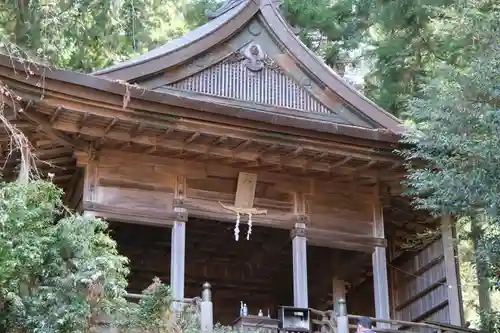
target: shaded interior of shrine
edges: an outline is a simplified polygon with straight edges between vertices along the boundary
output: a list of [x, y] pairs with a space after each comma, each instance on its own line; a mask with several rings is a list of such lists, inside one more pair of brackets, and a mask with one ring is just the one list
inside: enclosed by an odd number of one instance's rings
[[[249, 314], [257, 315], [260, 309], [265, 316], [269, 312], [274, 319], [279, 305], [293, 305], [293, 291], [292, 246], [289, 231], [265, 227], [253, 226], [250, 240], [246, 240], [247, 224], [242, 224], [240, 228], [240, 241], [234, 241], [234, 223], [190, 218], [186, 227], [185, 295], [189, 298], [200, 295], [202, 284], [207, 280], [212, 286], [215, 321], [227, 325], [231, 325], [239, 315], [241, 300], [248, 305]], [[371, 255], [366, 253], [314, 246], [309, 245], [307, 249], [309, 306], [316, 309], [332, 309], [334, 277], [341, 278], [348, 283], [347, 301], [350, 310], [366, 315], [373, 315], [373, 287], [371, 278], [360, 274], [360, 268], [371, 265]], [[169, 283], [170, 273], [171, 230], [167, 228], [119, 222], [110, 222], [111, 235], [117, 242], [120, 253], [130, 258], [130, 271], [128, 292], [139, 293], [151, 284], [153, 277], [159, 277], [164, 283]]]

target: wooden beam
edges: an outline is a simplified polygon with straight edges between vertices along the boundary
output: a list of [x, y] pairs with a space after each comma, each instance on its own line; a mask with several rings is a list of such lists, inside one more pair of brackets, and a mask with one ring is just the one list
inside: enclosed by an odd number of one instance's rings
[[297, 147], [295, 150], [294, 149], [291, 153], [287, 154], [287, 157], [291, 157], [293, 158], [299, 155], [304, 149], [302, 146]]
[[448, 291], [448, 304], [450, 315], [450, 322], [452, 325], [461, 326], [463, 325], [463, 311], [460, 286], [459, 281], [457, 251], [457, 246], [452, 223], [451, 217], [448, 215], [441, 217], [441, 228], [444, 257], [444, 261], [446, 277], [446, 283], [448, 286], [447, 293]]
[[233, 154], [235, 154], [244, 151], [251, 145], [253, 141], [251, 140], [246, 140], [240, 144], [235, 148], [233, 150]]
[[360, 172], [371, 168], [372, 167], [377, 164], [377, 161], [369, 161], [369, 162], [362, 166], [355, 168], [356, 172]]
[[303, 223], [296, 223], [294, 228], [291, 233], [292, 243], [293, 271], [293, 285], [294, 307], [308, 308], [308, 298], [307, 253], [307, 248], [306, 225]]
[[[389, 288], [387, 266], [387, 256], [385, 247], [376, 247], [372, 255], [373, 273], [374, 292], [376, 317], [381, 319], [390, 320]], [[381, 238], [385, 238], [383, 213], [383, 209], [381, 205], [379, 187], [378, 185], [373, 188], [373, 231], [374, 237]], [[390, 325], [383, 323], [377, 323], [377, 328], [388, 329]]]
[[385, 238], [375, 237], [343, 232], [328, 230], [313, 228], [309, 227], [307, 231], [308, 235], [308, 243], [311, 245], [357, 251], [372, 253], [376, 248], [386, 248], [386, 242]]
[[[100, 185], [93, 188], [96, 193], [96, 199], [92, 202], [85, 201], [85, 209], [94, 211], [98, 215], [110, 219], [161, 226], [172, 225], [175, 215], [168, 201], [173, 199], [173, 194], [162, 192], [106, 187]], [[373, 251], [373, 247], [384, 245], [384, 240], [356, 234], [322, 229], [310, 229], [308, 242], [313, 245], [337, 248], [353, 249], [359, 251]], [[225, 211], [216, 201], [205, 200], [197, 198], [188, 197], [184, 199], [185, 207], [189, 210], [190, 216], [223, 221], [234, 222], [234, 216]], [[277, 228], [288, 229], [292, 227], [295, 215], [290, 211], [289, 213], [276, 211], [265, 216], [257, 216], [253, 217], [254, 224]], [[152, 199], [161, 196], [164, 200]]]
[[131, 137], [135, 137], [142, 133], [143, 130], [145, 126], [145, 124], [143, 124], [142, 122], [137, 124], [136, 125], [130, 132], [130, 135]]
[[[262, 156], [260, 152], [256, 152], [244, 151], [235, 153], [230, 149], [219, 147], [209, 147], [205, 145], [193, 143], [186, 146], [185, 142], [172, 140], [158, 142], [157, 138], [144, 135], [140, 135], [133, 137], [128, 133], [117, 131], [111, 131], [106, 134], [104, 130], [100, 128], [90, 127], [84, 127], [80, 130], [75, 124], [56, 122], [53, 127], [60, 131], [75, 133], [81, 133], [85, 135], [97, 137], [105, 137], [111, 139], [128, 143], [134, 143], [150, 147], [155, 145], [170, 150], [181, 152], [188, 152], [202, 155], [209, 154], [216, 158], [222, 158], [230, 160], [235, 159], [243, 162], [252, 163], [258, 159], [267, 164], [275, 166], [284, 166], [302, 170], [306, 167], [317, 171], [331, 173], [332, 167], [329, 163], [319, 162], [313, 162], [306, 158], [301, 158], [287, 159], [283, 164], [283, 157], [278, 153], [268, 153]], [[378, 172], [366, 171], [358, 176], [370, 178], [377, 178], [382, 175]], [[335, 167], [335, 171], [342, 174], [352, 174], [355, 170], [339, 166]]]
[[107, 134], [114, 126], [116, 124], [118, 120], [119, 119], [115, 117], [111, 119], [111, 120], [106, 126], [104, 130], [104, 134]]
[[346, 156], [341, 160], [337, 162], [330, 164], [330, 169], [331, 171], [349, 162], [353, 158], [350, 156]]
[[100, 204], [84, 201], [83, 206], [84, 211], [88, 213], [89, 216], [104, 218], [110, 221], [117, 221], [126, 223], [139, 224], [160, 227], [172, 227], [175, 217], [173, 213], [168, 214], [164, 214], [157, 212], [118, 208], [110, 205]]
[[191, 134], [184, 142], [186, 145], [191, 143], [197, 139], [200, 135], [200, 133], [198, 132], [194, 132], [196, 133]]
[[[79, 127], [82, 128], [85, 124], [85, 123], [89, 117], [89, 113], [87, 112], [85, 112], [82, 117], [80, 121], [79, 122]], [[50, 122], [53, 123], [53, 121]]]
[[54, 158], [46, 159], [40, 159], [35, 161], [35, 162], [37, 166], [41, 166], [45, 165], [54, 166], [73, 163], [76, 159], [71, 155], [67, 156], [62, 156]]
[[78, 193], [79, 190], [83, 190], [77, 186], [83, 177], [84, 172], [81, 168], [77, 168], [73, 174], [71, 179], [68, 184], [68, 188], [66, 190], [64, 198], [64, 202], [68, 205], [70, 209], [75, 209], [78, 202], [81, 198], [81, 193]]
[[97, 201], [96, 192], [96, 187], [98, 183], [98, 166], [96, 158], [93, 153], [89, 153], [87, 164], [85, 166], [84, 183], [83, 198], [83, 202], [95, 203]]
[[251, 140], [271, 144], [281, 145], [289, 147], [295, 147], [299, 144], [306, 150], [311, 150], [319, 153], [323, 152], [327, 152], [332, 155], [345, 156], [350, 156], [366, 160], [379, 160], [389, 162], [394, 162], [401, 161], [401, 158], [393, 155], [390, 147], [386, 152], [382, 152], [378, 149], [360, 146], [355, 148], [351, 145], [343, 143], [322, 141], [286, 134], [278, 136], [274, 132], [266, 131], [261, 131], [257, 132], [252, 129], [248, 129], [241, 127], [211, 123], [203, 121], [185, 118], [173, 118], [165, 115], [126, 109], [109, 105], [103, 105], [97, 106], [90, 104], [83, 100], [78, 101], [74, 99], [69, 101], [66, 96], [52, 92], [48, 92], [44, 99], [38, 102], [48, 106], [57, 107], [61, 106], [68, 110], [81, 113], [88, 112], [93, 115], [108, 118], [118, 118], [121, 120], [134, 123], [139, 121], [145, 125], [160, 128], [166, 128], [170, 125], [174, 124], [176, 130], [186, 132], [196, 132], [205, 133], [215, 137], [223, 135], [236, 139], [243, 140]]
[[344, 281], [335, 277], [332, 281], [332, 299], [333, 307], [334, 311], [338, 314], [338, 308], [339, 300], [344, 299], [342, 300], [346, 300], [346, 295], [347, 291], [346, 289], [347, 283]]
[[257, 183], [257, 176], [258, 175], [244, 172], [239, 172], [236, 192], [234, 206], [240, 208], [252, 208], [254, 204], [255, 192], [256, 187]]
[[[149, 167], [154, 166], [164, 167], [168, 169], [173, 173], [177, 174], [181, 173], [187, 175], [187, 171], [193, 176], [193, 171], [197, 169], [195, 178], [203, 178], [209, 176], [221, 177], [223, 178], [232, 177], [236, 178], [240, 172], [247, 171], [257, 174], [259, 181], [274, 184], [281, 189], [286, 189], [291, 192], [298, 191], [308, 194], [312, 193], [313, 188], [329, 193], [338, 193], [333, 190], [339, 187], [339, 182], [326, 179], [312, 179], [309, 177], [264, 171], [245, 168], [238, 168], [210, 161], [206, 162], [184, 160], [160, 156], [150, 156], [142, 154], [129, 152], [124, 152], [103, 148], [100, 152], [101, 159], [111, 160], [116, 162], [118, 165], [142, 164]], [[356, 184], [353, 189], [359, 194], [364, 196], [371, 195], [371, 190], [372, 186], [358, 185]], [[80, 151], [75, 153], [79, 163], [85, 164], [88, 159], [87, 153]]]
[[28, 102], [26, 106], [21, 114], [26, 118], [31, 121], [39, 125], [41, 129], [50, 139], [55, 141], [65, 146], [70, 146], [68, 147], [76, 148], [81, 147], [81, 144], [75, 141], [59, 131], [52, 128], [51, 123], [42, 116], [32, 111], [32, 103]]
[[156, 145], [155, 145], [153, 146], [152, 146], [148, 148], [144, 151], [146, 154], [150, 154], [155, 152], [157, 149]]
[[298, 216], [305, 216], [307, 213], [306, 209], [307, 205], [306, 198], [303, 192], [294, 192], [293, 195], [293, 212]]
[[[185, 288], [185, 259], [186, 253], [185, 249], [186, 239], [186, 223], [188, 219], [187, 212], [183, 200], [185, 199], [187, 186], [185, 176], [177, 176], [175, 184], [174, 202], [173, 211], [174, 209], [175, 219], [171, 232], [171, 246], [170, 283], [172, 290], [172, 294], [173, 298], [182, 300], [184, 298]], [[183, 305], [180, 304], [176, 304], [177, 309]]]
[[213, 144], [215, 146], [221, 145], [223, 142], [227, 141], [228, 137], [224, 135], [219, 137], [218, 136], [217, 140], [214, 141]]
[[61, 107], [57, 107], [54, 112], [51, 116], [50, 119], [50, 123], [52, 123], [57, 120], [58, 117], [62, 109]]
[[65, 147], [58, 147], [60, 148], [42, 149], [36, 149], [34, 153], [40, 159], [44, 159], [56, 157], [62, 155], [70, 155], [74, 152], [71, 148]]

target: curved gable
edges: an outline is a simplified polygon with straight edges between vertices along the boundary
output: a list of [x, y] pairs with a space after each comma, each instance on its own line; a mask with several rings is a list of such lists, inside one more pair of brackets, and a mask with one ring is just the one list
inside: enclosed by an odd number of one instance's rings
[[186, 35], [142, 56], [95, 73], [110, 78], [136, 83], [145, 88], [162, 92], [178, 91], [175, 94], [185, 94], [191, 98], [210, 100], [217, 103], [232, 104], [258, 112], [284, 113], [347, 125], [369, 128], [383, 128], [395, 133], [400, 132], [401, 121], [373, 103], [340, 77], [298, 39], [278, 11], [272, 0], [229, 0], [215, 13], [210, 13], [213, 20]]
[[237, 31], [249, 20], [255, 15], [259, 8], [253, 1], [245, 0], [234, 6], [214, 19], [184, 35], [146, 53], [137, 57], [93, 73], [93, 75], [100, 76], [104, 76], [108, 78], [132, 82], [140, 78], [152, 75], [162, 71], [167, 68], [175, 66], [209, 49], [228, 38]]
[[401, 131], [400, 127], [402, 122], [396, 117], [381, 108], [358, 91], [351, 85], [345, 81], [310, 50], [297, 38], [286, 23], [284, 19], [279, 13], [276, 7], [272, 4], [270, 0], [262, 0], [260, 11], [265, 21], [278, 40], [283, 42], [283, 44], [294, 57], [300, 63], [314, 75], [325, 85], [325, 91], [334, 93], [365, 115], [385, 128], [397, 133]]

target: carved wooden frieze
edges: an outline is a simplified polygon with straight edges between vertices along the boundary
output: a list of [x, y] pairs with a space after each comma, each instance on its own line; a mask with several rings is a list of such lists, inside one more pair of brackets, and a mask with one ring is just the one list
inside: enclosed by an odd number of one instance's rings
[[208, 94], [216, 96], [252, 102], [267, 105], [287, 108], [300, 111], [331, 115], [336, 114], [313, 96], [310, 91], [312, 84], [310, 78], [305, 77], [299, 81], [288, 76], [266, 52], [260, 44], [255, 42], [250, 42], [223, 60], [195, 74], [166, 86], [171, 88]]

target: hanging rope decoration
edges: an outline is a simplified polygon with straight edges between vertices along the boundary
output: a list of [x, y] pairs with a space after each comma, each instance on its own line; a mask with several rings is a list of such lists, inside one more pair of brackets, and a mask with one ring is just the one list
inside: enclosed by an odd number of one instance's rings
[[247, 239], [248, 241], [250, 238], [250, 236], [252, 232], [252, 214], [250, 213], [248, 213], [248, 222]]
[[237, 213], [236, 218], [236, 222], [235, 226], [234, 231], [235, 240], [237, 241], [239, 240], [239, 236], [240, 228], [239, 230], [240, 218], [240, 213]]
[[247, 215], [248, 219], [247, 223], [248, 227], [246, 238], [248, 241], [252, 232], [252, 215], [263, 215], [267, 214], [267, 210], [263, 209], [251, 208], [243, 208], [232, 206], [225, 205], [220, 202], [218, 203], [225, 209], [233, 213], [236, 213], [236, 219], [234, 231], [235, 240], [239, 242], [240, 227], [241, 219], [241, 215]]

